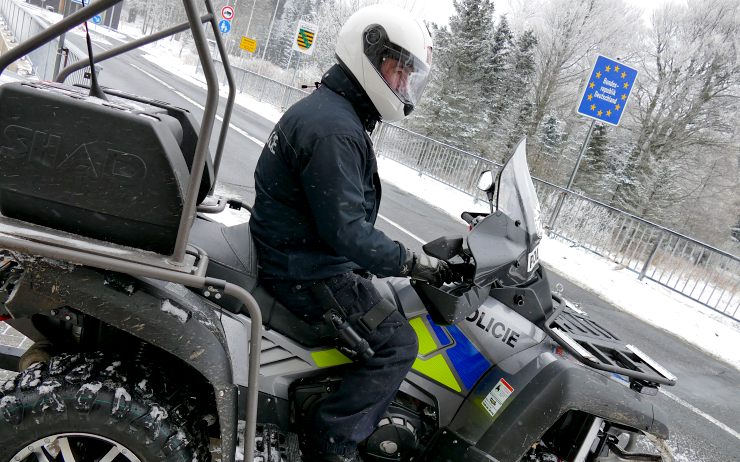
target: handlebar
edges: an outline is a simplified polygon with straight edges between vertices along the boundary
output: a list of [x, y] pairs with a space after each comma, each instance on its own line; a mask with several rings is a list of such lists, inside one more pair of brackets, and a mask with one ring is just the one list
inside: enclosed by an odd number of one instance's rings
[[490, 214], [487, 212], [469, 212], [465, 211], [467, 212], [462, 212], [461, 217], [465, 222], [472, 226], [474, 226], [480, 221], [484, 218]]

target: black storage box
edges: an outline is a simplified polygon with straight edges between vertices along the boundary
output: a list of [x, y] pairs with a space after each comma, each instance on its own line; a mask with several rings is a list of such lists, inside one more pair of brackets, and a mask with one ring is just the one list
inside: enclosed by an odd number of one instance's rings
[[[87, 96], [86, 89], [45, 82], [4, 84], [0, 88], [0, 213], [9, 217], [110, 242], [166, 254], [173, 252], [197, 138], [190, 113], [162, 103], [111, 97], [109, 101]], [[212, 168], [210, 161], [205, 170], [198, 200], [202, 200], [211, 186]]]

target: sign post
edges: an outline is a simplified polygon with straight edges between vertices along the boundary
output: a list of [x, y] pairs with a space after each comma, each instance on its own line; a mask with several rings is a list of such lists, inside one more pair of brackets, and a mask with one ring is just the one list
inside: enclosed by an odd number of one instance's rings
[[[604, 56], [598, 55], [577, 108], [577, 113], [592, 119], [587, 135], [582, 147], [566, 188], [569, 192], [573, 184], [582, 159], [588, 147], [596, 121], [602, 122], [616, 127], [620, 122], [637, 76], [637, 70], [617, 61]], [[549, 228], [553, 229], [564, 200], [564, 191], [560, 197], [549, 223]]]
[[[65, 33], [63, 33], [59, 36], [59, 40], [53, 73], [50, 79], [54, 79], [60, 70], [62, 55], [65, 49], [64, 45], [65, 43]], [[71, 11], [71, 2], [65, 2], [63, 10], [63, 19], [70, 15]], [[83, 0], [79, 0], [80, 5]]]

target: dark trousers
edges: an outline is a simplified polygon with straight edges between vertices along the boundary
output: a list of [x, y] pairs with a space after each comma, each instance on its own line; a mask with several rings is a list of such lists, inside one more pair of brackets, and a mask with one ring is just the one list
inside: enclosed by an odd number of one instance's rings
[[[318, 405], [311, 432], [317, 449], [320, 453], [351, 455], [355, 453], [358, 444], [370, 435], [395, 395], [403, 379], [410, 370], [418, 351], [417, 337], [413, 329], [402, 314], [395, 311], [365, 338], [376, 353], [373, 357], [365, 361], [356, 361], [349, 366], [344, 375], [340, 387]], [[350, 323], [359, 334], [363, 332], [357, 320], [382, 299], [370, 280], [353, 273], [346, 273], [324, 281], [348, 316]], [[283, 305], [308, 322], [321, 322], [324, 310], [305, 282], [287, 281], [263, 281], [267, 287]]]

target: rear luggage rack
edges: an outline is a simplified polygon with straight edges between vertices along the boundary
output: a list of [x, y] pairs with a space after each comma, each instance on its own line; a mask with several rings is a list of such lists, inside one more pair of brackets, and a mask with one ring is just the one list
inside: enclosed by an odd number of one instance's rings
[[569, 306], [568, 302], [561, 298], [553, 295], [553, 300], [557, 308], [546, 321], [544, 327], [553, 339], [580, 361], [593, 368], [629, 377], [630, 388], [641, 391], [643, 387], [656, 388], [658, 384], [673, 386], [678, 379], [663, 367], [635, 346], [625, 344], [611, 332], [587, 317], [585, 313]]

